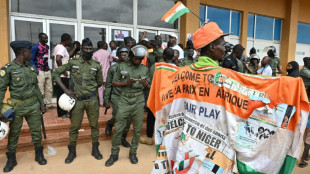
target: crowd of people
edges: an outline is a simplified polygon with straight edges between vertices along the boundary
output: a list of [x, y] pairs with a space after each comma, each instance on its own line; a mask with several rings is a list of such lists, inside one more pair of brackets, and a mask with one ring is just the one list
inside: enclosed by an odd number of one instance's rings
[[[76, 156], [76, 147], [78, 139], [78, 133], [81, 126], [85, 110], [87, 115], [91, 129], [92, 145], [91, 155], [98, 160], [103, 158], [99, 150], [99, 127], [98, 120], [100, 107], [112, 108], [112, 117], [107, 123], [105, 130], [107, 136], [112, 136], [112, 127], [116, 126], [113, 133], [111, 155], [104, 165], [111, 166], [118, 160], [120, 145], [129, 148], [129, 158], [132, 164], [138, 164], [137, 151], [139, 143], [150, 145], [154, 144], [153, 138], [155, 118], [153, 114], [146, 106], [146, 102], [157, 62], [164, 62], [180, 67], [191, 65], [199, 60], [201, 50], [195, 50], [193, 42], [189, 39], [184, 50], [182, 44], [178, 44], [178, 37], [174, 34], [169, 35], [168, 45], [163, 44], [161, 36], [157, 35], [153, 38], [145, 38], [145, 31], [137, 43], [132, 37], [124, 37], [123, 45], [117, 45], [117, 42], [111, 40], [109, 44], [103, 41], [98, 41], [96, 52], [91, 39], [84, 38], [81, 44], [77, 41], [72, 43], [72, 37], [66, 33], [62, 34], [59, 44], [49, 53], [48, 36], [44, 33], [38, 34], [39, 42], [33, 46], [29, 41], [13, 41], [10, 45], [14, 52], [16, 57], [13, 61], [1, 68], [0, 85], [0, 110], [8, 86], [10, 90], [12, 102], [16, 115], [10, 123], [10, 131], [8, 137], [7, 163], [2, 171], [9, 172], [17, 165], [16, 158], [16, 150], [23, 119], [25, 118], [30, 128], [33, 143], [35, 147], [35, 160], [41, 165], [48, 164], [43, 154], [43, 147], [41, 143], [41, 114], [52, 108], [53, 81], [57, 84], [55, 88], [57, 100], [65, 93], [75, 100], [75, 105], [71, 111], [63, 110], [57, 103], [57, 116], [65, 119], [70, 117], [71, 123], [69, 135], [68, 155], [65, 160], [66, 164], [72, 163]], [[224, 41], [219, 47], [225, 51], [223, 58], [215, 61], [221, 66], [242, 73], [275, 76], [283, 73], [280, 67], [280, 60], [277, 56], [275, 47], [271, 46], [267, 47], [267, 55], [261, 59], [256, 53], [256, 49], [252, 47], [248, 57], [244, 53], [245, 48], [241, 44], [233, 45]], [[310, 57], [305, 57], [304, 66], [299, 72], [299, 64], [294, 61], [288, 63], [286, 70], [291, 77], [301, 77], [304, 81], [306, 88], [310, 90]], [[308, 166], [305, 160], [309, 160], [310, 136], [309, 128], [305, 136], [305, 150], [301, 160], [300, 167]], [[143, 123], [143, 118], [145, 110], [147, 114], [147, 128], [145, 137], [140, 137]], [[130, 144], [126, 139], [131, 123], [133, 123], [133, 137]], [[48, 66], [49, 55], [53, 61], [53, 70]]]

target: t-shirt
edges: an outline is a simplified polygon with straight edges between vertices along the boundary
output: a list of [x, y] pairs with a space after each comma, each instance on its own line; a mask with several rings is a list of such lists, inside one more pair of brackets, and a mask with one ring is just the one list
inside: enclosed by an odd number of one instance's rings
[[[116, 54], [118, 49], [118, 46], [117, 48], [111, 51], [111, 56], [117, 59], [119, 59]], [[117, 62], [114, 61], [110, 64], [113, 65], [117, 63]]]
[[184, 59], [184, 52], [180, 46], [178, 45], [173, 46], [175, 47], [169, 47], [175, 50], [178, 50], [179, 52], [179, 56], [178, 60], [180, 60]]
[[[61, 44], [57, 44], [55, 48], [54, 49], [53, 55], [54, 57], [54, 69], [57, 69], [58, 67], [56, 60], [56, 56], [58, 55], [62, 56], [62, 65], [67, 64], [70, 58], [69, 54], [66, 48], [66, 47]], [[66, 71], [68, 75], [67, 77], [62, 74], [60, 77], [66, 78], [70, 78], [70, 72], [68, 71]]]
[[265, 65], [267, 66], [261, 68], [256, 72], [259, 74], [270, 76], [272, 76], [272, 70], [270, 66], [271, 65]]

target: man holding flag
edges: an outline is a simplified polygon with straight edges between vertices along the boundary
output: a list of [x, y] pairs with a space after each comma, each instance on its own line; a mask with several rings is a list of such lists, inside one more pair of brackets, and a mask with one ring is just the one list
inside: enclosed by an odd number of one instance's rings
[[[238, 73], [229, 69], [219, 67], [217, 61], [221, 59], [225, 53], [224, 36], [226, 36], [216, 23], [211, 22], [194, 32], [193, 39], [195, 49], [201, 49], [201, 55], [195, 64], [180, 68], [160, 63], [156, 64], [148, 102], [148, 106], [155, 116], [155, 142], [157, 154], [152, 173], [244, 173], [291, 173], [299, 156], [309, 110], [308, 100], [302, 80], [285, 77], [280, 78], [261, 76], [254, 76]], [[274, 133], [260, 139], [258, 135], [260, 128]]]

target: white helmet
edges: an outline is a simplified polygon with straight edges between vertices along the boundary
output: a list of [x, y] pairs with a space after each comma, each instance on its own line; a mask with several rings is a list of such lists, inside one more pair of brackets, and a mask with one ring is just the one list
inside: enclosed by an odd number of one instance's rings
[[9, 131], [9, 128], [7, 124], [1, 121], [0, 122], [0, 140], [4, 139], [7, 135]]
[[75, 100], [67, 95], [67, 93], [66, 95], [65, 93], [61, 95], [58, 102], [59, 107], [64, 110], [69, 112], [74, 106], [75, 104]]

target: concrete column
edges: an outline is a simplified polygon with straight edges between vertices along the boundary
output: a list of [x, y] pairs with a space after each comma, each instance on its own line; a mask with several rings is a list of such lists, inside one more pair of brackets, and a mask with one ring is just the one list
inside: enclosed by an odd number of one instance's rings
[[[178, 41], [178, 42], [183, 44], [185, 48], [185, 46], [187, 37], [187, 33], [192, 33], [192, 34], [198, 29], [200, 20], [198, 20], [200, 19], [191, 13], [186, 13], [181, 17], [180, 30], [180, 37]], [[198, 16], [199, 16], [200, 2], [200, 0], [182, 0], [182, 3], [190, 10]]]
[[1, 0], [0, 3], [0, 25], [0, 67], [1, 67], [8, 63], [10, 59], [9, 58], [9, 0]]
[[[247, 49], [247, 40], [248, 24], [248, 13], [250, 12], [246, 11], [243, 11], [242, 13], [240, 33], [240, 43], [245, 49], [246, 51]], [[246, 54], [245, 51], [244, 54]]]
[[281, 46], [280, 58], [281, 60], [281, 67], [284, 72], [286, 71], [286, 66], [288, 62], [293, 61], [295, 60], [297, 35], [298, 22], [299, 14], [299, 0], [288, 0], [287, 5], [286, 16], [284, 20], [283, 21], [282, 29]]

